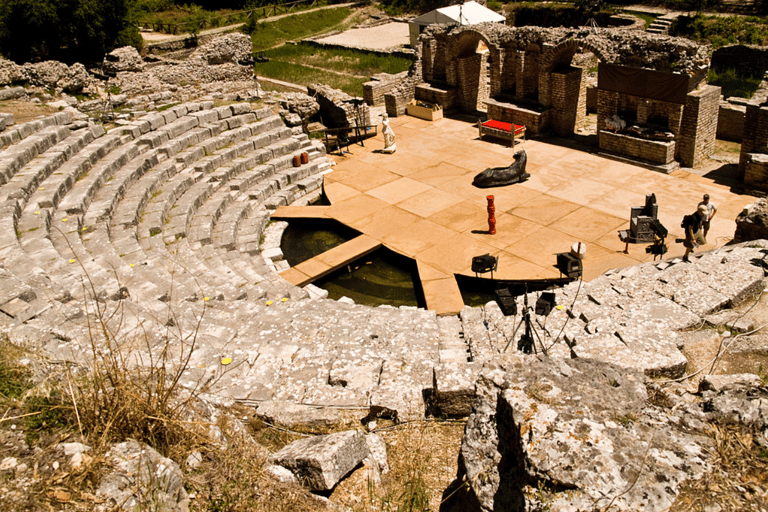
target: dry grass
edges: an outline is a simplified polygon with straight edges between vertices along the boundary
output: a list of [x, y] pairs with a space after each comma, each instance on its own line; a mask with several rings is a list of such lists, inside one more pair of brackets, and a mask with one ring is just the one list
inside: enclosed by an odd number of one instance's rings
[[675, 512], [703, 512], [707, 510], [714, 510], [713, 505], [719, 505], [719, 510], [727, 511], [746, 510], [761, 510], [768, 506], [768, 452], [755, 442], [755, 438], [763, 434], [751, 428], [740, 426], [712, 424], [710, 434], [716, 445], [712, 463], [713, 470], [702, 479], [688, 484], [683, 488], [671, 510]]
[[387, 445], [387, 455], [390, 473], [382, 476], [381, 485], [370, 482], [366, 471], [357, 471], [339, 484], [330, 497], [332, 502], [348, 507], [356, 512], [390, 511], [395, 512], [439, 510], [443, 492], [456, 475], [458, 454], [464, 429], [464, 422], [423, 421], [396, 426], [378, 431]]

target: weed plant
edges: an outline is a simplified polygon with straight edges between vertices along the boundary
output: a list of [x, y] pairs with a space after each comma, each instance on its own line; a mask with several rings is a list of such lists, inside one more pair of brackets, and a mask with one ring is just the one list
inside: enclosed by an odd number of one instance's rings
[[707, 80], [709, 84], [722, 87], [721, 94], [726, 98], [733, 96], [750, 99], [758, 88], [761, 82], [759, 78], [746, 77], [738, 75], [735, 69], [718, 70], [710, 68], [708, 74]]

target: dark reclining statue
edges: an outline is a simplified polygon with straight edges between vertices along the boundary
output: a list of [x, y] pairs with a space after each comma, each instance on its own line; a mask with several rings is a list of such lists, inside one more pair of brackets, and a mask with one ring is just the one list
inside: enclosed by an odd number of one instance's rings
[[509, 167], [503, 167], [489, 168], [476, 175], [473, 181], [473, 185], [480, 188], [485, 188], [508, 185], [524, 181], [531, 176], [525, 172], [527, 157], [525, 151], [521, 150], [514, 154], [514, 161]]

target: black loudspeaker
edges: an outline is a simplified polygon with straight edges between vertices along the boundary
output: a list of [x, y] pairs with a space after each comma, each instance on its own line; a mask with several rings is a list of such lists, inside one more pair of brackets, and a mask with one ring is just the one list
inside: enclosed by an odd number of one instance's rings
[[503, 288], [495, 291], [496, 297], [496, 301], [500, 309], [505, 316], [517, 315], [517, 304], [514, 297], [511, 294], [509, 288]]
[[542, 292], [536, 303], [535, 312], [537, 315], [546, 316], [550, 313], [552, 309], [555, 305], [556, 298], [555, 293], [551, 292]]
[[497, 270], [497, 258], [488, 254], [484, 255], [478, 256], [472, 258], [471, 271], [477, 273], [485, 273], [491, 271]]
[[557, 253], [557, 267], [561, 273], [569, 278], [575, 279], [582, 275], [582, 263], [579, 258], [570, 253]]

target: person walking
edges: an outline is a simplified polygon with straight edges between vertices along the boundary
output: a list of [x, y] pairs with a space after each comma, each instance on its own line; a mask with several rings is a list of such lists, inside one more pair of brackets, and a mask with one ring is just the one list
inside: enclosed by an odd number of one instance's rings
[[693, 250], [694, 248], [698, 248], [700, 242], [703, 237], [700, 233], [704, 220], [707, 218], [708, 212], [706, 205], [699, 205], [696, 212], [692, 214], [684, 216], [681, 226], [685, 229], [685, 235], [684, 246], [687, 247], [682, 261], [689, 262], [689, 255]]
[[715, 204], [710, 201], [710, 197], [708, 194], [704, 194], [703, 199], [698, 206], [705, 206], [707, 209], [707, 217], [702, 225], [703, 231], [703, 235], [705, 239], [708, 232], [710, 228], [710, 222], [717, 212], [717, 208]]

